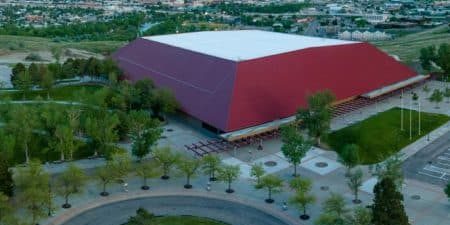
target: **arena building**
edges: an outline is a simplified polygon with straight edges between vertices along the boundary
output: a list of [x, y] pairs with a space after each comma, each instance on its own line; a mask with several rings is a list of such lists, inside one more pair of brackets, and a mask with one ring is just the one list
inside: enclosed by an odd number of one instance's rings
[[134, 81], [145, 78], [151, 78], [157, 86], [171, 89], [181, 105], [182, 111], [201, 122], [205, 127], [214, 129], [224, 137], [230, 139], [243, 134], [276, 127], [283, 123], [291, 121], [298, 108], [307, 104], [306, 97], [310, 94], [327, 89], [332, 91], [336, 96], [336, 104], [351, 100], [361, 96], [373, 98], [414, 83], [427, 78], [417, 74], [406, 66], [368, 43], [311, 37], [253, 30], [240, 30], [238, 31], [210, 31], [146, 37], [139, 38], [116, 52], [114, 56], [128, 79]]

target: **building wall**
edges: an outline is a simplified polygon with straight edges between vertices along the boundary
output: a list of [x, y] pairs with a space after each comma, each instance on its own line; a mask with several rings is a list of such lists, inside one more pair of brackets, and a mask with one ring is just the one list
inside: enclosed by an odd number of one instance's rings
[[135, 81], [146, 78], [152, 79], [155, 83], [157, 87], [170, 88], [181, 105], [183, 111], [194, 117], [203, 121], [221, 130], [226, 130], [226, 120], [234, 81], [236, 65], [235, 62], [201, 54], [152, 41], [142, 39], [138, 39], [116, 52], [113, 57], [117, 60], [119, 65], [123, 70], [128, 80]]
[[335, 93], [337, 100], [346, 99], [350, 97], [360, 95], [393, 83], [415, 76], [416, 73], [368, 43], [358, 43], [358, 44], [313, 48], [252, 60], [240, 62], [237, 69], [237, 76], [228, 119], [227, 132], [253, 126], [294, 115], [299, 106], [306, 106], [306, 96], [318, 91], [328, 89]]

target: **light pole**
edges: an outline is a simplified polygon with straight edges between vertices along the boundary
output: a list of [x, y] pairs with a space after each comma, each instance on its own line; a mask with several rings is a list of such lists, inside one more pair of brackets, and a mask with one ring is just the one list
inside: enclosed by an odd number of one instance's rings
[[420, 99], [418, 99], [418, 134], [421, 135], [421, 114], [420, 103]]
[[400, 95], [401, 103], [401, 131], [405, 130], [404, 129], [403, 120], [404, 115], [403, 117], [403, 88], [401, 91], [401, 97]]
[[413, 109], [412, 104], [412, 100], [410, 100], [410, 104], [409, 115], [409, 138], [411, 141], [412, 137], [412, 107]]

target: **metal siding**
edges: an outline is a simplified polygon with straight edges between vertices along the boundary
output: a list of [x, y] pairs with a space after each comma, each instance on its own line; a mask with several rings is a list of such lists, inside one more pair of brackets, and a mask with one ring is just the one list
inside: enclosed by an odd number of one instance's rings
[[393, 83], [415, 76], [416, 73], [366, 42], [348, 45], [311, 48], [273, 56], [240, 62], [237, 69], [237, 74], [227, 127], [226, 131], [233, 131], [253, 126], [294, 115], [299, 106], [306, 106], [306, 95], [329, 88], [336, 96], [337, 100], [345, 99], [353, 96], [360, 95]]
[[165, 87], [170, 88], [181, 105], [182, 110], [194, 117], [215, 127], [222, 130], [226, 130], [226, 126], [228, 115], [229, 104], [235, 76], [236, 64], [235, 62], [222, 59], [170, 46], [156, 42], [142, 39], [138, 39], [117, 51], [114, 56], [123, 70], [127, 78], [134, 81], [147, 77], [153, 80], [157, 87]]

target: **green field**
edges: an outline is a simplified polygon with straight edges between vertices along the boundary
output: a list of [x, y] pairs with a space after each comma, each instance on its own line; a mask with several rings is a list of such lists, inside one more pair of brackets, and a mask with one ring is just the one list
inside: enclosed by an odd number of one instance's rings
[[0, 49], [4, 51], [41, 51], [50, 50], [54, 47], [59, 47], [65, 49], [69, 48], [78, 49], [101, 54], [111, 52], [126, 44], [125, 42], [113, 41], [92, 41], [70, 42], [56, 42], [51, 39], [46, 38], [34, 37], [22, 36], [0, 35]]
[[[65, 86], [57, 88], [51, 89], [50, 96], [52, 100], [76, 101], [79, 101], [80, 96], [77, 94], [84, 89], [86, 94], [92, 94], [103, 86], [97, 85], [74, 85], [72, 86]], [[34, 100], [39, 96], [45, 100], [47, 96], [46, 92], [42, 90], [32, 91], [26, 94], [24, 99], [22, 91], [12, 92], [0, 92], [0, 98], [13, 100]]]
[[401, 112], [400, 108], [395, 108], [390, 110], [383, 112], [355, 124], [337, 131], [330, 133], [326, 140], [330, 146], [338, 152], [344, 145], [354, 143], [360, 147], [359, 156], [362, 164], [370, 164], [380, 162], [399, 151], [404, 147], [433, 130], [447, 122], [450, 118], [446, 115], [427, 113], [421, 113], [421, 134], [418, 133], [418, 111], [411, 111], [412, 117], [412, 139], [409, 139], [409, 110], [404, 110], [404, 131], [400, 131], [401, 123]]
[[402, 61], [406, 62], [410, 62], [418, 59], [420, 54], [420, 49], [432, 45], [439, 45], [443, 43], [447, 43], [450, 44], [450, 27], [446, 25], [442, 26], [431, 29], [421, 32], [410, 34], [397, 38], [393, 40], [387, 41], [374, 42], [374, 44], [383, 50], [390, 54], [399, 56]]
[[155, 217], [148, 219], [140, 219], [137, 221], [131, 221], [123, 225], [230, 225], [225, 223], [213, 220], [207, 218], [203, 218], [191, 216], [166, 216], [162, 217]]

